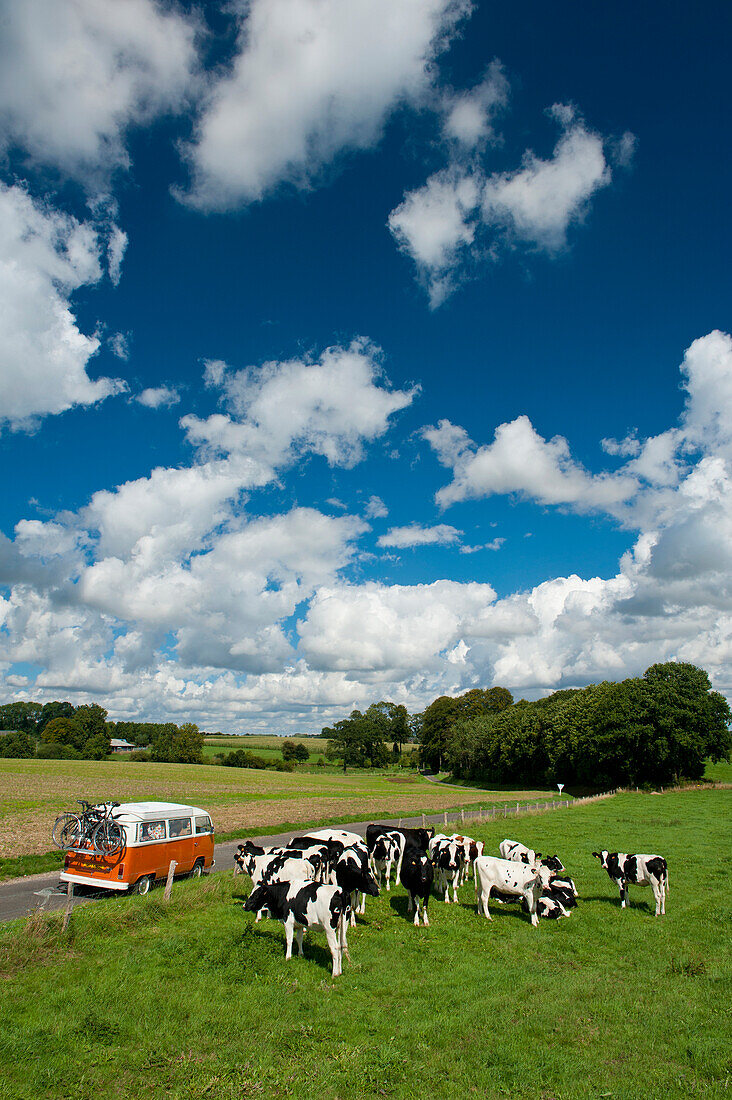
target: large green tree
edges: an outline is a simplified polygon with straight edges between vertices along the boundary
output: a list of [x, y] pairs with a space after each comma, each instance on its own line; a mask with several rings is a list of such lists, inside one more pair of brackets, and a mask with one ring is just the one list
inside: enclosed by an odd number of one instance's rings
[[195, 723], [186, 723], [179, 727], [172, 723], [159, 725], [152, 743], [152, 759], [159, 762], [178, 763], [191, 763], [198, 764], [203, 762], [202, 752], [204, 736]]
[[348, 719], [341, 720], [332, 727], [323, 729], [321, 735], [329, 740], [325, 753], [329, 758], [342, 761], [344, 773], [349, 765], [356, 767], [385, 767], [389, 761], [389, 754], [385, 742], [389, 724], [378, 711], [362, 713], [355, 709]]

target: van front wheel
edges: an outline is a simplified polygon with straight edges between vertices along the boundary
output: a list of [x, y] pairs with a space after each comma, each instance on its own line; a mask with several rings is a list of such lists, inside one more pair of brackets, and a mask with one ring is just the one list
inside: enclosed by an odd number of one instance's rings
[[153, 876], [144, 876], [138, 880], [132, 888], [130, 892], [134, 894], [142, 895], [146, 895], [149, 891], [153, 883]]
[[201, 877], [204, 867], [204, 862], [201, 858], [195, 862], [195, 863], [190, 873], [190, 877], [195, 878]]

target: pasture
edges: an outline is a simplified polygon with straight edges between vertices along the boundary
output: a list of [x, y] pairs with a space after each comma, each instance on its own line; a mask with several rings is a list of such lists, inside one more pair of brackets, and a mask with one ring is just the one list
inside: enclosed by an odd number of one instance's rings
[[[0, 1050], [5, 1073], [1, 1094], [9, 1100], [125, 1098], [283, 1097], [312, 1098], [512, 1098], [544, 1100], [728, 1097], [730, 1085], [730, 796], [726, 790], [628, 794], [560, 812], [511, 820], [509, 833], [534, 847], [561, 855], [580, 892], [579, 906], [567, 921], [542, 921], [537, 931], [516, 907], [492, 904], [492, 924], [476, 916], [471, 883], [462, 887], [458, 906], [430, 901], [430, 928], [415, 929], [407, 919], [403, 889], [368, 900], [366, 915], [348, 935], [352, 963], [333, 981], [323, 934], [306, 936], [305, 957], [285, 963], [283, 930], [275, 921], [255, 922], [241, 907], [249, 879], [222, 874], [176, 886], [170, 905], [163, 904], [161, 889], [143, 898], [112, 900], [75, 911], [69, 934], [61, 936], [59, 916], [36, 916], [0, 931], [0, 964], [4, 994], [0, 1014]], [[666, 918], [653, 918], [648, 889], [631, 888], [631, 909], [620, 911], [615, 887], [591, 856], [592, 848], [657, 851], [669, 858], [670, 888]], [[494, 854], [506, 831], [498, 822], [472, 830]]]
[[[51, 848], [50, 831], [57, 813], [75, 806], [75, 799], [128, 801], [153, 800], [193, 803], [212, 812], [218, 836], [249, 830], [274, 830], [275, 826], [349, 818], [353, 820], [379, 816], [398, 816], [503, 800], [504, 794], [440, 787], [407, 770], [343, 772], [317, 768], [298, 770], [292, 773], [202, 765], [138, 763], [120, 758], [114, 761], [53, 761], [0, 759], [0, 858], [9, 859], [46, 852]], [[539, 797], [537, 792], [526, 791], [526, 797]]]

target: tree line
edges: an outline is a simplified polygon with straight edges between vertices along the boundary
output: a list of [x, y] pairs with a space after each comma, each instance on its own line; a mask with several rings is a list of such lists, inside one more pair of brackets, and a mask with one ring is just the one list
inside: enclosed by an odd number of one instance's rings
[[321, 730], [329, 740], [326, 755], [348, 767], [382, 767], [399, 757], [404, 741], [415, 740], [419, 745], [419, 765], [433, 771], [450, 771], [455, 778], [475, 779], [497, 784], [546, 785], [558, 782], [600, 788], [648, 784], [668, 784], [684, 778], [695, 779], [702, 777], [706, 760], [728, 759], [732, 745], [730, 730], [731, 712], [725, 697], [713, 690], [707, 672], [688, 663], [670, 662], [652, 665], [642, 677], [558, 691], [537, 701], [515, 700], [506, 687], [474, 688], [457, 697], [439, 696], [421, 713], [410, 715], [403, 706], [381, 702]]
[[712, 688], [707, 672], [688, 663], [670, 662], [651, 666], [642, 677], [590, 685], [586, 688], [561, 690], [534, 702], [522, 700], [496, 712], [472, 717], [457, 715], [442, 724], [444, 762], [456, 777], [480, 779], [498, 783], [583, 785], [602, 789], [649, 784], [665, 784], [702, 777], [706, 760], [728, 759], [732, 743], [729, 726], [732, 716], [727, 700]]
[[107, 720], [108, 710], [97, 704], [85, 704], [75, 707], [69, 701], [55, 701], [44, 704], [32, 702], [17, 701], [0, 706], [0, 729], [12, 731], [0, 737], [0, 756], [7, 758], [74, 759], [103, 759], [111, 753], [111, 738], [126, 739], [143, 751], [130, 755], [159, 762], [202, 763], [203, 735], [196, 724], [116, 722]]

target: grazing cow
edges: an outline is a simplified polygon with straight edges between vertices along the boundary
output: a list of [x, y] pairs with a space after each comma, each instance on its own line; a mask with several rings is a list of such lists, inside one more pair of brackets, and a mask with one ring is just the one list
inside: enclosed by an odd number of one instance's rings
[[530, 913], [532, 926], [538, 926], [537, 905], [542, 889], [540, 876], [534, 866], [527, 866], [522, 863], [484, 855], [475, 860], [474, 871], [477, 911], [491, 921], [488, 906], [488, 901], [493, 890], [509, 895], [524, 899]]
[[591, 854], [600, 861], [601, 865], [619, 888], [621, 904], [621, 908], [625, 908], [628, 900], [628, 884], [651, 886], [656, 906], [655, 915], [665, 915], [665, 896], [669, 889], [668, 882], [668, 868], [666, 858], [657, 855], [643, 854], [628, 854], [601, 850]]
[[419, 926], [420, 906], [420, 899], [422, 904], [423, 925], [429, 926], [427, 908], [434, 875], [433, 863], [422, 850], [409, 845], [404, 852], [401, 864], [400, 881], [409, 894], [408, 911], [415, 913], [413, 922], [415, 926]]
[[274, 883], [257, 887], [244, 905], [244, 909], [251, 912], [266, 909], [273, 919], [281, 920], [285, 929], [287, 961], [292, 957], [293, 934], [297, 939], [299, 956], [303, 956], [303, 937], [305, 930], [325, 931], [332, 959], [332, 977], [342, 974], [342, 957], [344, 953], [350, 962], [346, 938], [346, 929], [349, 907], [348, 895], [340, 887], [303, 880], [294, 880], [288, 883]]
[[402, 861], [406, 847], [411, 846], [427, 854], [430, 841], [433, 837], [435, 832], [434, 827], [424, 828], [398, 828], [372, 823], [367, 826], [366, 835], [366, 841], [369, 852], [373, 852], [374, 845], [378, 836], [396, 832], [400, 833], [404, 838], [404, 844], [397, 867], [396, 878], [400, 881]]
[[[367, 894], [374, 897], [379, 895], [379, 887], [370, 870], [368, 853], [364, 845], [359, 845], [344, 850], [335, 865], [334, 872], [337, 885], [349, 895], [351, 912], [350, 921], [351, 925], [356, 926], [356, 913], [363, 914], [365, 910], [365, 898]], [[358, 896], [360, 892], [361, 900], [359, 905]]]
[[543, 896], [538, 899], [537, 908], [537, 913], [540, 918], [555, 919], [559, 919], [563, 917], [569, 917], [570, 913], [561, 901], [551, 897]]
[[[315, 880], [315, 872], [311, 863], [305, 860], [292, 857], [292, 853], [286, 850], [281, 854], [272, 854], [256, 855], [249, 852], [242, 853], [241, 864], [243, 870], [250, 875], [254, 889], [274, 883], [286, 883], [296, 879], [311, 881]], [[257, 922], [263, 917], [263, 911], [257, 911]]]
[[372, 870], [380, 887], [382, 883], [382, 873], [385, 877], [386, 890], [390, 891], [390, 879], [392, 866], [398, 863], [402, 853], [405, 839], [403, 835], [397, 832], [383, 834], [377, 838], [371, 853]]
[[453, 903], [457, 904], [457, 890], [462, 869], [463, 859], [462, 848], [457, 842], [448, 838], [435, 838], [430, 843], [429, 852], [436, 872], [435, 879], [435, 885], [437, 892], [443, 891], [445, 903], [450, 903], [450, 888], [452, 888]]
[[508, 839], [504, 839], [499, 846], [500, 855], [503, 859], [527, 864], [534, 865], [541, 856], [541, 853], [537, 853], [519, 842]]

